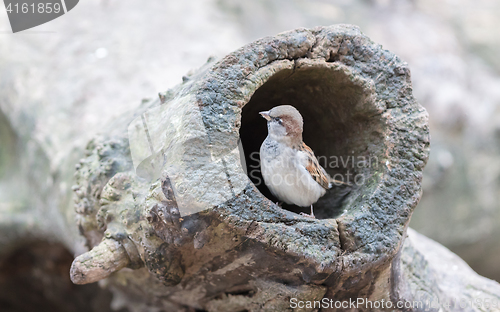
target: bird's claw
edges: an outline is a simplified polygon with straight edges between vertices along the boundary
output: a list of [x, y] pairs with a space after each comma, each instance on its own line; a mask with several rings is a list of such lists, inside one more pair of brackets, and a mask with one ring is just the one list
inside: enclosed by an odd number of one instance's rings
[[309, 214], [302, 212], [301, 211], [300, 215], [306, 217], [314, 219], [316, 219], [314, 215]]

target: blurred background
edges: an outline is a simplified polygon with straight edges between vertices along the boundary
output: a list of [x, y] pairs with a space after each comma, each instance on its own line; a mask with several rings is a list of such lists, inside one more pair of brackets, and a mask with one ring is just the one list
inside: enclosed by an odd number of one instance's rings
[[[338, 0], [334, 1], [304, 0], [206, 0], [172, 1], [84, 0], [64, 16], [41, 26], [12, 35], [4, 6], [0, 8], [0, 213], [7, 214], [12, 207], [27, 205], [34, 188], [42, 188], [39, 181], [50, 186], [59, 180], [51, 174], [60, 163], [74, 161], [61, 152], [61, 144], [71, 141], [75, 149], [80, 148], [104, 125], [123, 113], [138, 106], [144, 97], [151, 98], [182, 81], [182, 76], [204, 64], [209, 56], [221, 57], [243, 45], [259, 38], [295, 28], [344, 23], [355, 24], [374, 41], [395, 53], [408, 63], [412, 73], [414, 96], [429, 111], [431, 131], [431, 155], [425, 172], [423, 197], [412, 218], [411, 227], [446, 246], [465, 260], [479, 274], [500, 281], [500, 57], [500, 1], [488, 0]], [[61, 183], [58, 187], [62, 199], [52, 199], [61, 207], [71, 207], [71, 185]], [[19, 177], [33, 168], [43, 167], [28, 185]], [[37, 153], [46, 155], [44, 159], [30, 157]]]

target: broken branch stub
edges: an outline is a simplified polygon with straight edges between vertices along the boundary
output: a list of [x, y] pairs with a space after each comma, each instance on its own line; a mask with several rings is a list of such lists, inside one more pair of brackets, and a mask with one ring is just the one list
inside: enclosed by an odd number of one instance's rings
[[95, 282], [108, 277], [111, 273], [119, 270], [127, 266], [129, 262], [129, 259], [124, 248], [116, 241], [112, 239], [104, 239], [100, 244], [96, 246], [89, 252], [81, 255], [75, 259], [71, 268], [70, 275], [73, 283], [78, 284], [83, 284]]
[[[429, 134], [426, 111], [412, 97], [409, 67], [395, 55], [369, 40], [353, 25], [337, 25], [310, 29], [300, 29], [261, 39], [243, 47], [215, 63], [211, 60], [197, 72], [184, 79], [182, 84], [162, 95], [162, 99], [144, 104], [132, 115], [125, 116], [114, 124], [110, 131], [89, 144], [87, 158], [81, 161], [77, 176], [79, 226], [91, 250], [79, 259], [88, 259], [85, 274], [73, 276], [82, 269], [72, 270], [72, 279], [84, 283], [97, 280], [86, 276], [106, 276], [126, 266], [137, 270], [119, 271], [108, 280], [126, 293], [142, 288], [153, 296], [161, 294], [161, 301], [202, 309], [235, 310], [242, 305], [251, 306], [253, 301], [273, 301], [273, 307], [289, 304], [284, 292], [311, 300], [323, 297], [340, 299], [360, 295], [373, 299], [398, 300], [398, 280], [390, 278], [398, 267], [392, 264], [401, 248], [411, 214], [420, 198], [422, 173], [429, 153]], [[315, 206], [316, 219], [299, 216], [300, 207], [290, 206], [278, 207], [263, 183], [256, 153], [267, 133], [265, 122], [257, 113], [281, 104], [291, 104], [300, 111], [304, 119], [304, 140], [315, 152], [321, 163], [332, 177], [348, 184], [334, 187]], [[92, 264], [92, 255], [112, 240], [120, 244], [107, 258], [118, 259], [116, 252], [137, 260], [106, 267], [106, 275], [92, 270], [100, 264], [98, 257]], [[138, 287], [120, 287], [124, 279]], [[82, 267], [78, 257], [72, 267]], [[263, 290], [260, 285], [280, 285]], [[150, 274], [139, 273], [144, 265]]]

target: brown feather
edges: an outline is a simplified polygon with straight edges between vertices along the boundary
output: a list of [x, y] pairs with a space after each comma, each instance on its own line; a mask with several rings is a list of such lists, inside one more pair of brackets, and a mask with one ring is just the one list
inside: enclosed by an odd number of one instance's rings
[[306, 165], [306, 170], [310, 173], [314, 180], [324, 188], [329, 190], [330, 182], [329, 184], [330, 179], [328, 175], [324, 169], [320, 166], [318, 161], [313, 152], [305, 143], [301, 142], [298, 146], [298, 150], [304, 152], [308, 154], [308, 162]]

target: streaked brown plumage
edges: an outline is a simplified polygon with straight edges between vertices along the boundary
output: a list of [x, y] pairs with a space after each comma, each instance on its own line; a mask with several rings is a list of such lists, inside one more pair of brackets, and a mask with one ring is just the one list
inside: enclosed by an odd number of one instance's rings
[[288, 105], [281, 105], [260, 113], [267, 121], [268, 129], [268, 136], [260, 148], [261, 169], [265, 184], [275, 196], [286, 203], [305, 207], [311, 206], [311, 216], [314, 217], [312, 206], [331, 186], [330, 178], [326, 172], [320, 165], [312, 150], [302, 141], [303, 123], [302, 115], [292, 106]]
[[324, 188], [328, 190], [331, 186], [329, 177], [325, 170], [320, 165], [312, 150], [306, 144], [302, 142], [303, 143], [299, 144], [297, 150], [305, 152], [308, 156], [308, 163], [306, 167], [307, 171], [310, 173], [314, 180]]

